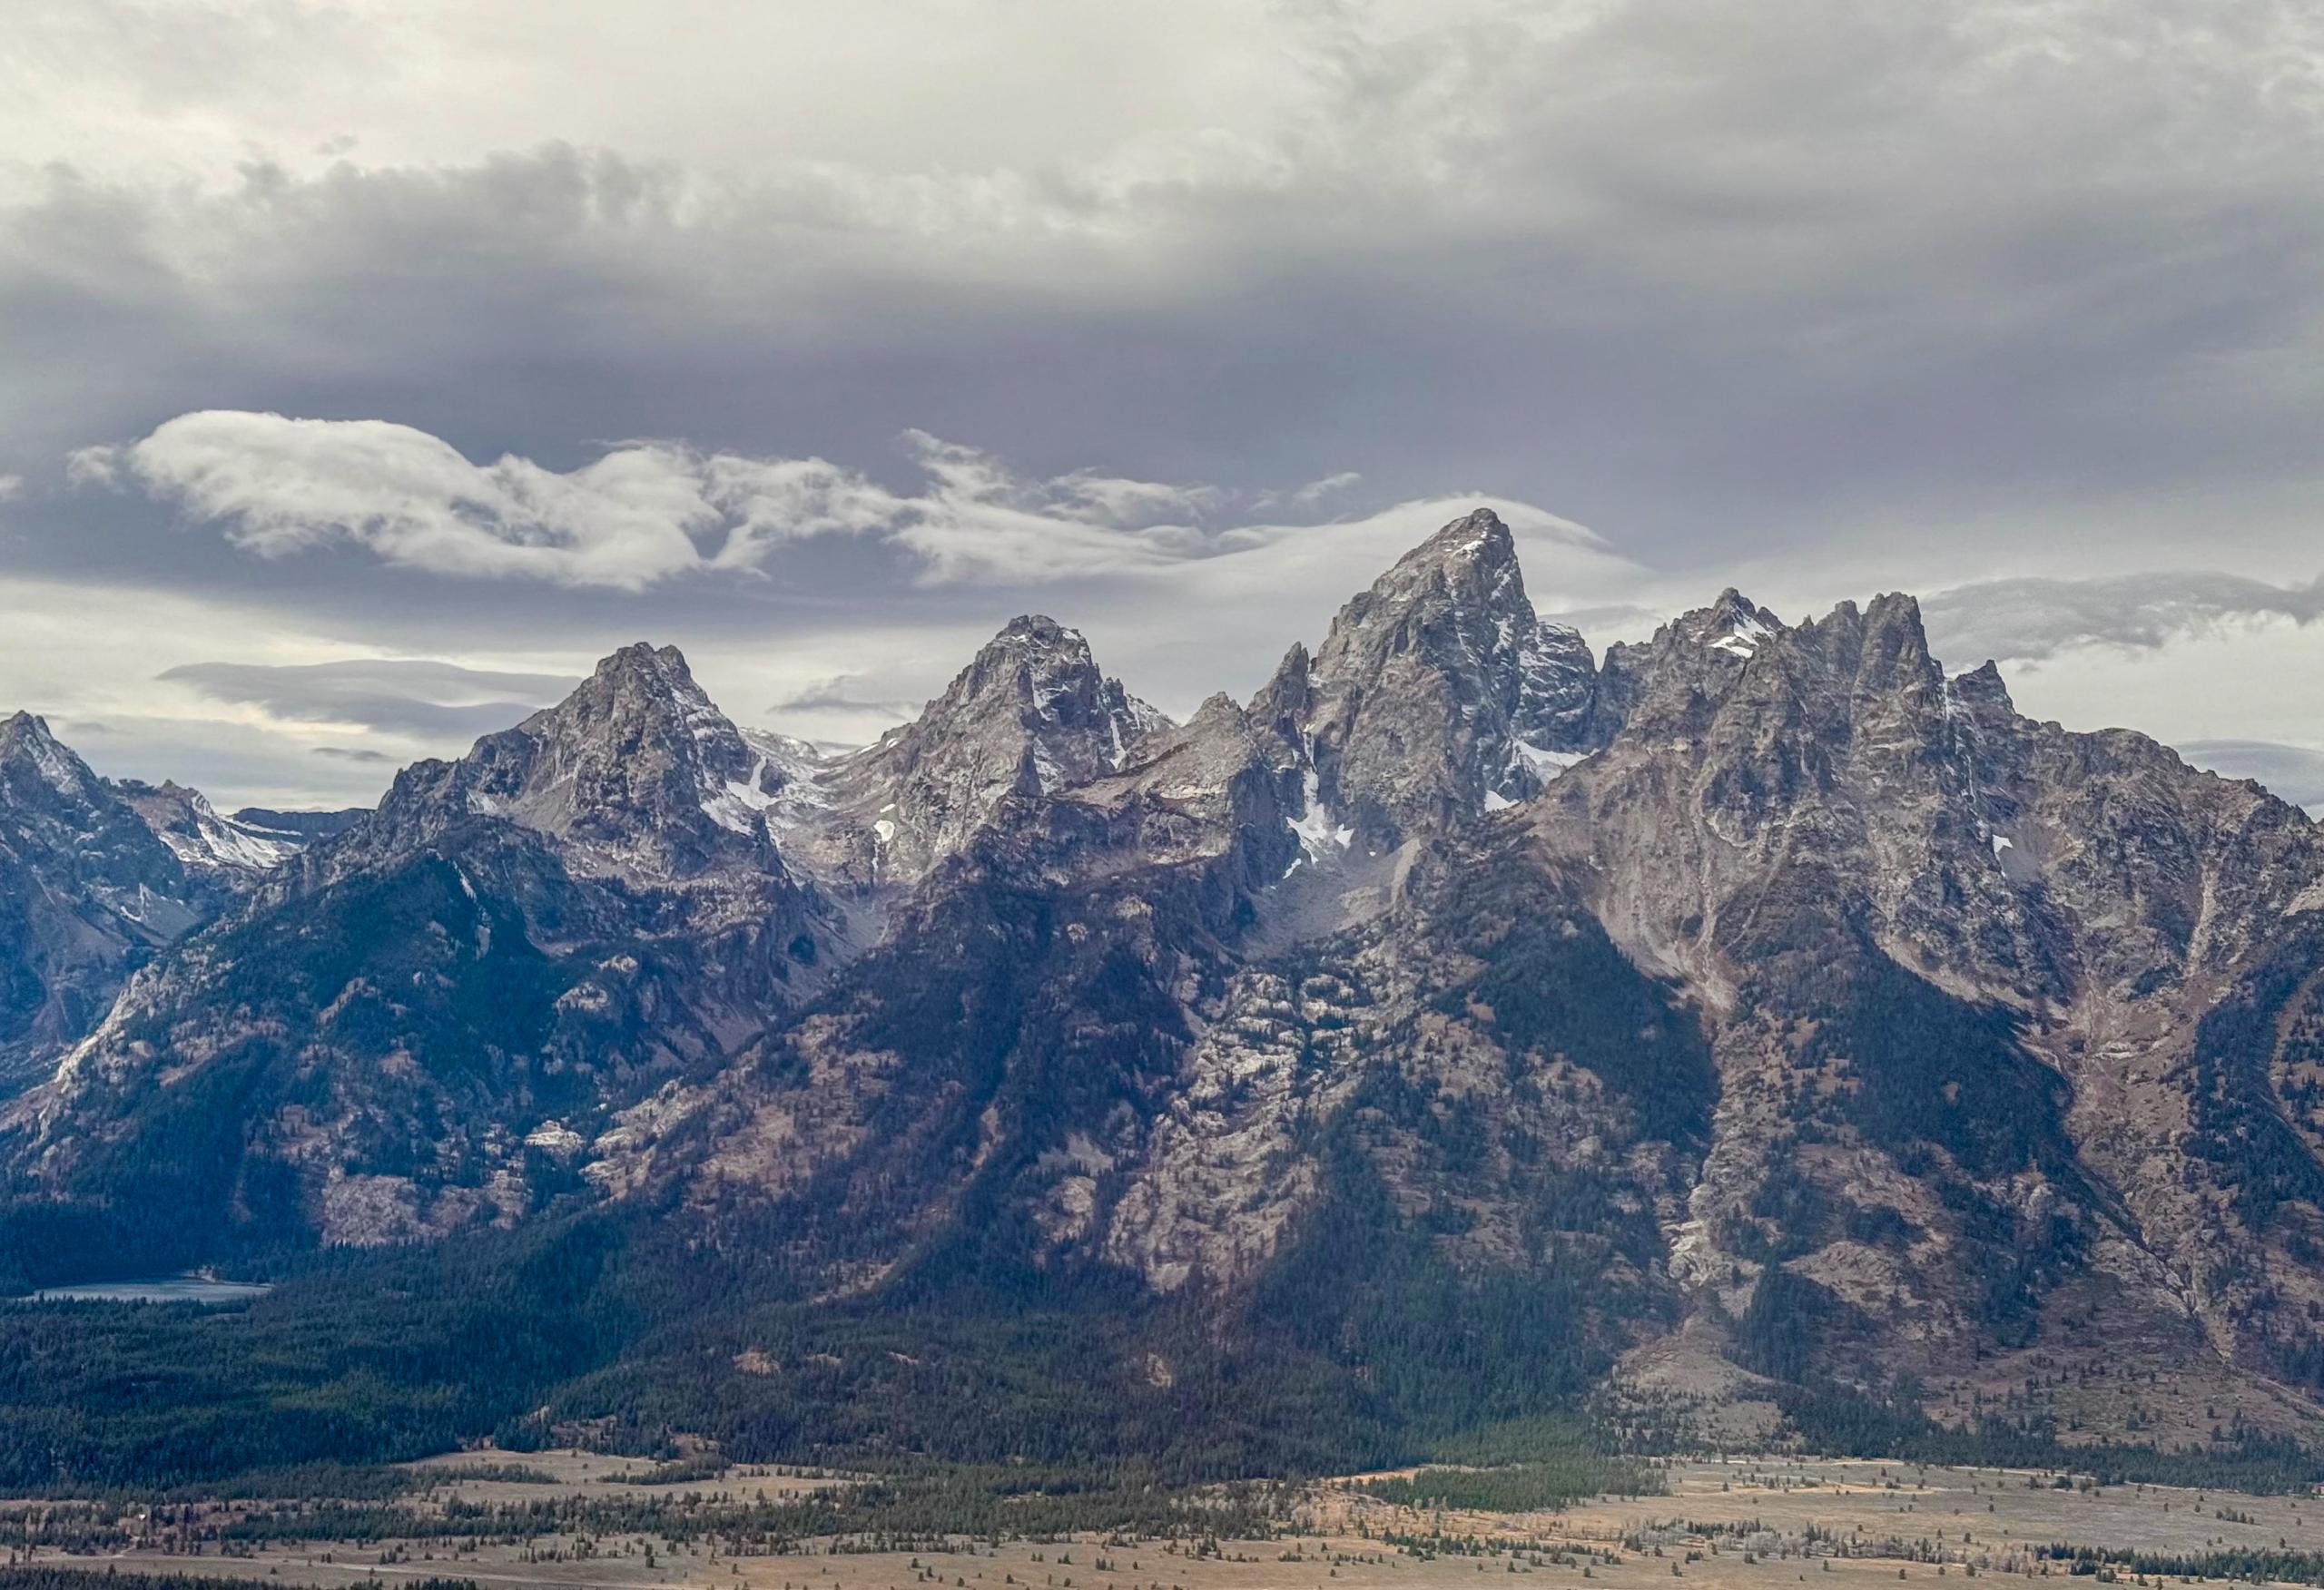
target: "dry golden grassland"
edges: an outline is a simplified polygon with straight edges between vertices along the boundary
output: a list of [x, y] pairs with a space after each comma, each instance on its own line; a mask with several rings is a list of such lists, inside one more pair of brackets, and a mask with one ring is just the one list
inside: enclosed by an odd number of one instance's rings
[[[1566, 1510], [1515, 1515], [1393, 1507], [1363, 1491], [1364, 1476], [1316, 1485], [1303, 1495], [1282, 1535], [1260, 1540], [1134, 1542], [1090, 1536], [1045, 1542], [950, 1542], [944, 1549], [875, 1553], [820, 1542], [792, 1555], [728, 1556], [713, 1546], [624, 1536], [498, 1545], [433, 1540], [264, 1547], [237, 1558], [136, 1550], [76, 1564], [222, 1575], [329, 1586], [449, 1575], [492, 1586], [586, 1586], [595, 1590], [730, 1586], [734, 1590], [1485, 1590], [1482, 1575], [1525, 1578], [1528, 1590], [1655, 1590], [1680, 1578], [1707, 1590], [1768, 1590], [1813, 1583], [1819, 1590], [1876, 1590], [1904, 1579], [2068, 1577], [2068, 1565], [2031, 1555], [2053, 1544], [2190, 1556], [2231, 1548], [2324, 1551], [2324, 1502], [2314, 1497], [2260, 1497], [2139, 1486], [2055, 1487], [2053, 1476], [1993, 1469], [1922, 1468], [1890, 1463], [1768, 1458], [1674, 1463], [1666, 1497], [1587, 1499]], [[635, 1460], [571, 1452], [512, 1458], [549, 1476], [549, 1483], [456, 1478], [476, 1456], [431, 1459], [425, 1469], [453, 1480], [434, 1497], [486, 1502], [645, 1492], [632, 1477], [651, 1467]], [[738, 1472], [680, 1488], [707, 1498], [747, 1499], [851, 1482]]]

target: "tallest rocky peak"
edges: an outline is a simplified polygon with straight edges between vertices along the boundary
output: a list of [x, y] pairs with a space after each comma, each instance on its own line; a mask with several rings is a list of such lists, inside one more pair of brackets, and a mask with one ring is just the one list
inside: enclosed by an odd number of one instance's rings
[[1479, 558], [1495, 562], [1513, 561], [1515, 555], [1513, 537], [1505, 522], [1490, 507], [1480, 507], [1443, 526], [1410, 554], [1403, 561], [1441, 561], [1449, 557]]
[[1481, 507], [1448, 524], [1407, 553], [1375, 585], [1375, 589], [1407, 586], [1441, 577], [1457, 589], [1473, 587], [1472, 594], [1485, 593], [1504, 599], [1512, 584], [1522, 593], [1513, 535], [1505, 523], [1492, 509]]
[[[1393, 615], [1449, 607], [1491, 625], [1515, 619], [1529, 630], [1537, 623], [1525, 593], [1512, 532], [1493, 509], [1479, 508], [1448, 524], [1405, 555], [1366, 590], [1349, 602], [1333, 623], [1334, 640], [1354, 628], [1393, 620]], [[1316, 656], [1319, 663], [1327, 662], [1334, 646], [1329, 640]]]
[[684, 656], [675, 644], [657, 647], [642, 640], [622, 647], [604, 657], [593, 672], [594, 679], [611, 682], [633, 681], [681, 692], [698, 691]]
[[1587, 646], [1572, 630], [1541, 623], [1527, 596], [1510, 528], [1492, 509], [1481, 507], [1443, 527], [1342, 609], [1312, 662], [1295, 653], [1263, 698], [1263, 721], [1292, 718], [1315, 779], [1314, 798], [1366, 849], [1384, 850], [1414, 835], [1442, 829], [1492, 805], [1526, 798], [1584, 746], [1595, 677]]

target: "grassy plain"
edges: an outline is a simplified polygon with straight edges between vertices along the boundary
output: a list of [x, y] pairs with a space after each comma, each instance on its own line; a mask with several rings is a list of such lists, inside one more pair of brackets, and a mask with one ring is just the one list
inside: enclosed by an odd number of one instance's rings
[[[646, 1483], [655, 1467], [642, 1460], [576, 1452], [459, 1455], [412, 1466], [422, 1485], [406, 1497], [411, 1532], [390, 1539], [219, 1543], [219, 1528], [264, 1505], [233, 1500], [178, 1505], [147, 1541], [87, 1556], [34, 1547], [38, 1562], [261, 1579], [284, 1585], [380, 1585], [448, 1575], [490, 1587], [574, 1586], [595, 1590], [1483, 1590], [1483, 1575], [1527, 1580], [1527, 1590], [1657, 1590], [1677, 1578], [1706, 1590], [1865, 1590], [1935, 1578], [2067, 1578], [2074, 1547], [2105, 1559], [2079, 1564], [2083, 1574], [2131, 1583], [2141, 1575], [2133, 1553], [2178, 1559], [2181, 1567], [2149, 1583], [2211, 1582], [2255, 1572], [2260, 1583], [2324, 1581], [2324, 1502], [2313, 1496], [2258, 1497], [2148, 1486], [2097, 1486], [2049, 1473], [1774, 1458], [1672, 1463], [1665, 1496], [1585, 1498], [1564, 1509], [1514, 1513], [1387, 1501], [1366, 1487], [1385, 1476], [1354, 1476], [1303, 1487], [1284, 1499], [1275, 1532], [1246, 1538], [1144, 1538], [1090, 1534], [1039, 1538], [922, 1537], [898, 1550], [862, 1538], [803, 1540], [769, 1556], [710, 1533], [572, 1531], [518, 1538], [430, 1534], [426, 1520], [496, 1504], [660, 1498], [699, 1512], [847, 1487], [851, 1479], [740, 1469], [678, 1485]], [[1462, 1492], [1458, 1472], [1404, 1470], [1432, 1494]], [[2238, 1570], [2223, 1554], [2238, 1551], [2264, 1566]]]

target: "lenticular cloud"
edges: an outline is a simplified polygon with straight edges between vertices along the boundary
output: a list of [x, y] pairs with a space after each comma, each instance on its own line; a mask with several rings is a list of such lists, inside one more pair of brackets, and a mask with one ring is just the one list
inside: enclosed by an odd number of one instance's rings
[[[918, 493], [896, 493], [857, 472], [823, 460], [708, 453], [666, 441], [626, 442], [566, 473], [514, 455], [479, 465], [438, 437], [393, 421], [300, 419], [270, 413], [211, 410], [178, 416], [131, 445], [82, 449], [71, 461], [76, 481], [137, 490], [222, 532], [232, 545], [274, 558], [334, 545], [355, 545], [384, 563], [450, 576], [527, 579], [566, 586], [638, 590], [703, 572], [759, 574], [781, 546], [823, 535], [872, 536], [893, 547], [922, 583], [1024, 582], [1141, 574], [1251, 550], [1300, 527], [1235, 520], [1232, 511], [1313, 506], [1356, 478], [1344, 473], [1294, 490], [1236, 496], [1209, 486], [1147, 482], [1084, 468], [1045, 479], [1023, 476], [990, 454], [913, 430], [903, 437], [925, 480]], [[1562, 525], [1561, 535], [1594, 543], [1579, 526]]]

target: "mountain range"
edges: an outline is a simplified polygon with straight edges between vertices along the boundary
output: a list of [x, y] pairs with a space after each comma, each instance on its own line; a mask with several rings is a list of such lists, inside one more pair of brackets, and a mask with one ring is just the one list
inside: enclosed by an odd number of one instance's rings
[[[2299, 809], [2124, 730], [2075, 732], [2021, 716], [1993, 664], [1948, 674], [1902, 594], [1791, 624], [1732, 592], [1603, 655], [1531, 606], [1508, 526], [1480, 509], [1406, 555], [1245, 702], [1218, 694], [1176, 724], [1102, 672], [1080, 634], [1040, 616], [1012, 621], [911, 723], [845, 757], [734, 724], [667, 646], [615, 652], [568, 699], [447, 761], [408, 767], [372, 812], [220, 816], [192, 790], [103, 780], [24, 712], [0, 730], [0, 1267], [26, 1282], [199, 1262], [281, 1267], [626, 1223], [694, 1314], [607, 1345], [576, 1407], [635, 1418], [677, 1378], [731, 1403], [872, 1397], [777, 1349], [764, 1306], [796, 1322], [981, 1318], [997, 1289], [1086, 1331], [1094, 1369], [1134, 1400], [1295, 1362], [1318, 1398], [1444, 1429], [1586, 1407], [1614, 1428], [1759, 1439], [1831, 1389], [1920, 1418], [2170, 1446], [2317, 1433], [2324, 1383], [2324, 837]], [[940, 1394], [966, 1406], [1000, 1394], [965, 1370]]]

